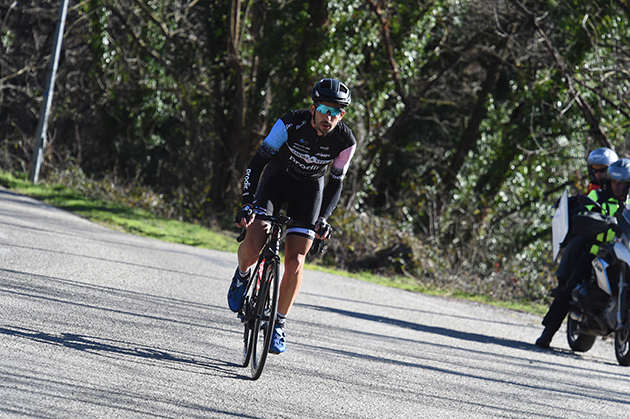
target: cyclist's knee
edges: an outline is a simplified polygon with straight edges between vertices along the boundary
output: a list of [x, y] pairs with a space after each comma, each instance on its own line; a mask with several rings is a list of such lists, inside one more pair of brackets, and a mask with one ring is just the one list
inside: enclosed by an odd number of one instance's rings
[[287, 269], [291, 272], [298, 272], [303, 268], [306, 258], [307, 253], [311, 243], [310, 239], [296, 235], [288, 235], [286, 240], [285, 249], [285, 269]]
[[305, 262], [305, 254], [296, 253], [294, 254], [289, 254], [285, 255], [285, 270], [292, 272], [297, 272], [302, 270], [304, 266]]

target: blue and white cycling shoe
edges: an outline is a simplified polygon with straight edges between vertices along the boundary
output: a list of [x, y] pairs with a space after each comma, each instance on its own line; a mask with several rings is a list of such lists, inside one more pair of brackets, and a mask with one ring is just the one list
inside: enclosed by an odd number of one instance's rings
[[286, 351], [286, 337], [285, 333], [284, 328], [278, 325], [275, 325], [273, 331], [272, 339], [271, 342], [269, 352], [273, 354], [278, 354], [282, 353]]
[[248, 284], [249, 278], [240, 278], [238, 267], [235, 273], [230, 287], [228, 293], [228, 304], [230, 309], [234, 312], [239, 312], [243, 306]]

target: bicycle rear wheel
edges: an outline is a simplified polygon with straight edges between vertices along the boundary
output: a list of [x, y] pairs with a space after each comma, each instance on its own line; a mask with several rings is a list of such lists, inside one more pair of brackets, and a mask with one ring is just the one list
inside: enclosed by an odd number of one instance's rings
[[260, 377], [266, 361], [270, 346], [276, 317], [279, 286], [279, 262], [276, 260], [267, 260], [265, 264], [263, 272], [263, 280], [261, 284], [256, 306], [255, 311], [255, 319], [251, 335], [250, 346], [251, 344], [251, 359], [252, 379], [256, 380]]

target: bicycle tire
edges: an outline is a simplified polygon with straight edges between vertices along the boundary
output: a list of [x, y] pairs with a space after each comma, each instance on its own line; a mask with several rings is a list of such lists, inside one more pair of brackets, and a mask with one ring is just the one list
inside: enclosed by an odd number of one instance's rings
[[243, 324], [244, 322], [243, 343], [243, 349], [241, 365], [243, 367], [247, 367], [250, 361], [252, 352], [251, 350], [252, 328], [253, 330], [251, 316], [252, 318], [252, 305], [250, 297], [246, 297], [244, 308], [244, 317]]
[[251, 345], [251, 363], [252, 379], [257, 380], [261, 375], [268, 355], [276, 317], [279, 288], [279, 263], [277, 259], [266, 260], [263, 270], [263, 279], [256, 303], [254, 324], [251, 334], [250, 347]]
[[250, 361], [252, 352], [252, 339], [255, 317], [255, 302], [258, 298], [259, 288], [256, 284], [260, 284], [263, 278], [259, 278], [259, 265], [257, 264], [255, 269], [252, 271], [254, 274], [248, 285], [248, 289], [244, 304], [242, 311], [242, 320], [244, 325], [243, 342], [243, 349], [241, 365], [243, 367], [247, 367]]

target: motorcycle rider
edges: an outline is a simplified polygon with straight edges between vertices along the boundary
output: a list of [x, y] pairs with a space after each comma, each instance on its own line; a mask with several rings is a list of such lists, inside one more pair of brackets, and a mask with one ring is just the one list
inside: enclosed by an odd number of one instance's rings
[[589, 193], [593, 190], [600, 189], [606, 181], [606, 173], [609, 165], [618, 160], [618, 156], [613, 149], [602, 147], [592, 151], [587, 158], [587, 169], [590, 182], [589, 184], [587, 193]]
[[[536, 341], [536, 345], [545, 349], [549, 348], [552, 339], [564, 320], [569, 311], [572, 291], [582, 280], [587, 279], [591, 272], [591, 263], [597, 253], [600, 245], [613, 239], [615, 234], [610, 230], [600, 234], [594, 239], [581, 236], [576, 236], [569, 241], [557, 272], [560, 280], [560, 275], [564, 276], [565, 285], [557, 293], [549, 309], [542, 322], [545, 327], [541, 335]], [[588, 196], [600, 204], [602, 214], [612, 216], [621, 208], [628, 203], [628, 191], [630, 187], [630, 159], [624, 158], [616, 161], [608, 166], [605, 183], [603, 188], [591, 191]], [[596, 208], [585, 208], [589, 211]]]
[[[587, 158], [587, 170], [589, 178], [589, 182], [587, 194], [593, 191], [605, 186], [607, 169], [609, 165], [618, 160], [618, 157], [614, 150], [606, 147], [601, 147], [590, 152]], [[556, 273], [558, 284], [550, 293], [552, 297], [556, 297], [559, 292], [566, 284], [570, 272], [563, 271], [562, 262]], [[579, 193], [578, 195], [569, 197], [568, 202], [570, 216], [578, 214], [582, 208], [578, 201]], [[574, 236], [570, 230], [560, 247], [565, 248]], [[559, 199], [553, 207], [557, 207]]]

